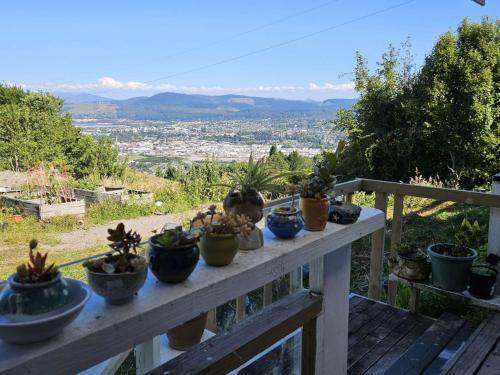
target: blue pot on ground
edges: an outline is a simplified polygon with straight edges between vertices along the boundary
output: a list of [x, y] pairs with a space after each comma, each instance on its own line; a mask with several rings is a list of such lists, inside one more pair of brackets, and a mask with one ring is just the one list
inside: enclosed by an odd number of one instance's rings
[[267, 217], [267, 226], [274, 235], [279, 238], [287, 239], [295, 237], [299, 231], [303, 229], [304, 225], [304, 221], [302, 217], [302, 213], [300, 209], [293, 207], [275, 207]]
[[15, 273], [8, 278], [8, 286], [3, 291], [0, 296], [0, 314], [4, 316], [9, 320], [14, 322], [16, 321], [25, 320], [29, 317], [33, 317], [40, 316], [61, 308], [68, 303], [70, 296], [70, 291], [66, 280], [62, 278], [60, 273], [57, 273], [56, 277], [49, 281], [37, 283], [22, 283], [17, 280], [17, 274]]

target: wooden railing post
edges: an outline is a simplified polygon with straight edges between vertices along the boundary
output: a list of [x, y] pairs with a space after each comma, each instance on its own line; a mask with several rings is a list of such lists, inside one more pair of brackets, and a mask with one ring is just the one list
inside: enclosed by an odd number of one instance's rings
[[[330, 375], [335, 368], [335, 374], [347, 374], [347, 368], [349, 301], [351, 245], [349, 244], [311, 262], [310, 267], [310, 291], [323, 295], [323, 308], [316, 321], [316, 358], [314, 367], [316, 375]], [[310, 347], [305, 351], [310, 353]], [[306, 330], [306, 334], [312, 334]]]
[[[385, 228], [384, 228], [377, 231], [372, 234], [372, 242], [370, 260], [370, 273], [368, 297], [375, 300], [380, 300], [381, 296], [384, 253], [385, 237]], [[375, 208], [376, 208], [384, 212], [386, 216], [387, 206], [387, 193], [376, 192], [375, 201]]]
[[269, 284], [265, 284], [263, 288], [263, 306], [267, 306], [271, 304], [272, 303], [273, 291], [273, 283], [267, 283]]
[[289, 278], [290, 276], [289, 285], [289, 289], [290, 293], [292, 293], [298, 289], [301, 289], [303, 286], [303, 282], [302, 280], [303, 276], [302, 267], [298, 267], [297, 269], [291, 272], [290, 271]]
[[146, 373], [150, 371], [156, 367], [160, 364], [160, 336], [156, 336], [152, 339], [136, 346], [135, 350], [136, 362], [136, 374], [141, 375]]
[[[404, 203], [404, 196], [397, 193], [394, 197], [394, 203], [392, 224], [391, 247], [391, 256], [395, 256], [397, 246], [401, 244], [402, 232], [402, 222]], [[388, 283], [388, 287], [387, 302], [391, 305], [395, 305], [397, 296], [397, 282], [389, 279]]]
[[246, 312], [246, 295], [245, 295], [238, 297], [236, 300], [236, 322], [238, 322], [245, 318]]
[[217, 318], [216, 313], [217, 315], [217, 309], [215, 308], [208, 311], [207, 322], [206, 327], [207, 329], [214, 333], [217, 333], [218, 329], [217, 324]]
[[[500, 256], [500, 208], [491, 207], [490, 210], [489, 226], [488, 239], [488, 253], [492, 253]], [[492, 181], [492, 189], [491, 193], [497, 195], [498, 195], [500, 201], [500, 172], [499, 174], [494, 175]], [[500, 295], [500, 283], [497, 283], [496, 289], [496, 293]], [[496, 265], [496, 269], [500, 271], [500, 265]]]

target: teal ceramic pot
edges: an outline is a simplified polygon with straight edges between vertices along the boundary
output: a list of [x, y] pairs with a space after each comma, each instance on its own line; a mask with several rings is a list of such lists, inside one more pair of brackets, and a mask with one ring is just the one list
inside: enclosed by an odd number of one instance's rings
[[427, 252], [431, 260], [432, 272], [432, 281], [434, 285], [440, 288], [451, 291], [462, 291], [467, 288], [469, 276], [469, 271], [473, 262], [477, 257], [477, 251], [469, 248], [466, 256], [462, 257], [456, 257], [442, 254], [443, 249], [454, 247], [454, 244], [440, 243], [438, 244], [433, 244], [428, 247]]
[[148, 269], [149, 268], [145, 267], [138, 271], [125, 273], [111, 274], [96, 272], [87, 269], [88, 283], [94, 292], [105, 299], [109, 303], [113, 305], [120, 305], [131, 301], [135, 295], [143, 286], [147, 277]]
[[276, 237], [286, 239], [295, 237], [299, 231], [303, 229], [304, 225], [304, 221], [302, 217], [302, 213], [300, 209], [296, 209], [293, 211], [282, 211], [276, 208], [266, 217], [267, 222], [267, 226], [269, 229]]
[[62, 307], [67, 304], [70, 297], [70, 291], [67, 283], [58, 272], [56, 277], [50, 281], [39, 283], [21, 283], [17, 281], [17, 274], [11, 275], [8, 279], [8, 286], [2, 292], [0, 296], [0, 314], [12, 322], [25, 320], [29, 317], [34, 317], [49, 313]]

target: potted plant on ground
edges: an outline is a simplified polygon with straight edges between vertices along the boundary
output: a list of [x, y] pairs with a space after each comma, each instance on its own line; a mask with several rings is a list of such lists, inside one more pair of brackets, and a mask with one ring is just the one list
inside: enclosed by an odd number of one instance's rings
[[476, 244], [480, 233], [480, 228], [478, 222], [472, 224], [465, 218], [455, 235], [455, 244], [443, 243], [433, 244], [428, 247], [427, 251], [430, 257], [432, 266], [432, 281], [435, 286], [452, 291], [462, 291], [466, 289], [468, 284], [469, 270], [474, 260], [478, 254], [476, 250], [471, 247]]
[[267, 162], [265, 157], [255, 162], [252, 153], [249, 158], [248, 165], [244, 171], [236, 171], [229, 174], [230, 183], [222, 185], [230, 188], [229, 192], [224, 199], [223, 204], [223, 208], [227, 214], [248, 216], [254, 224], [261, 220], [263, 216], [264, 200], [261, 193], [265, 191], [271, 192], [276, 190], [277, 186], [274, 182], [278, 179], [290, 174], [288, 172], [282, 173], [276, 173]]
[[401, 244], [396, 249], [396, 256], [389, 258], [389, 266], [393, 273], [402, 278], [413, 281], [423, 281], [428, 279], [431, 271], [431, 265], [427, 255], [424, 250], [416, 246], [408, 244]]
[[329, 209], [330, 205], [328, 193], [334, 188], [336, 181], [336, 173], [337, 162], [345, 144], [343, 141], [340, 141], [335, 152], [323, 151], [321, 156], [322, 160], [315, 166], [314, 171], [309, 177], [301, 183], [300, 200], [300, 206], [304, 220], [304, 229], [311, 231], [321, 231], [325, 228], [328, 218]]
[[470, 270], [469, 293], [473, 296], [482, 299], [491, 299], [494, 295], [495, 286], [498, 274], [497, 270], [493, 268], [499, 262], [500, 258], [494, 254], [489, 254], [486, 259], [486, 265], [473, 265]]
[[59, 333], [63, 328], [74, 320], [79, 313], [90, 296], [90, 292], [81, 281], [69, 279], [64, 279], [54, 263], [47, 265], [47, 254], [33, 253], [38, 244], [36, 240], [32, 240], [29, 245], [29, 262], [18, 266], [16, 272], [8, 278], [8, 285], [0, 295], [0, 337], [8, 342], [17, 343], [27, 343], [40, 341], [51, 337]]
[[182, 226], [177, 226], [176, 228], [170, 229], [165, 229], [160, 233], [153, 236], [149, 239], [149, 246], [148, 250], [149, 258], [149, 267], [155, 276], [161, 281], [167, 283], [180, 283], [187, 279], [194, 270], [199, 260], [199, 250], [197, 244], [198, 238], [188, 231], [183, 231]]
[[108, 303], [117, 305], [129, 302], [134, 296], [143, 286], [147, 276], [147, 264], [146, 259], [142, 256], [137, 254], [137, 248], [140, 244], [141, 238], [139, 234], [130, 230], [126, 231], [123, 223], [119, 223], [115, 229], [108, 229], [108, 235], [107, 239], [112, 242], [108, 245], [115, 251], [105, 257], [88, 261], [83, 264], [87, 271], [88, 280], [89, 284], [94, 292], [104, 298]]
[[176, 350], [185, 351], [189, 350], [200, 342], [204, 332], [208, 313], [204, 312], [198, 316], [182, 324], [167, 331], [168, 342], [170, 347]]
[[291, 195], [292, 200], [290, 206], [281, 206], [273, 208], [271, 212], [266, 219], [269, 230], [276, 236], [280, 238], [287, 239], [295, 237], [300, 230], [304, 227], [304, 223], [301, 210], [295, 207], [295, 196], [299, 191], [299, 187], [296, 185], [290, 185], [286, 188], [285, 193]]
[[[213, 266], [224, 266], [230, 264], [234, 258], [238, 250], [238, 242], [237, 235], [240, 234], [247, 237], [253, 229], [253, 224], [248, 216], [230, 214], [221, 216], [219, 220], [213, 220], [217, 213], [215, 210], [215, 206], [211, 206], [208, 214], [199, 212], [192, 221], [203, 222], [202, 226], [194, 229], [201, 232], [201, 237], [199, 243], [199, 248], [202, 256], [206, 263]], [[209, 217], [208, 221], [205, 219]]]

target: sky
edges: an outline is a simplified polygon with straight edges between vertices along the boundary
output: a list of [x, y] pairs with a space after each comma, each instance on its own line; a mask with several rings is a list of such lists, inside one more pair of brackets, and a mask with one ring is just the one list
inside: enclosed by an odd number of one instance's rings
[[310, 100], [323, 100], [327, 98], [351, 98], [357, 96], [352, 83], [356, 50], [365, 55], [372, 69], [389, 44], [397, 46], [409, 38], [416, 64], [420, 65], [440, 35], [448, 31], [455, 31], [464, 16], [478, 22], [483, 16], [500, 17], [500, 0], [487, 0], [484, 8], [469, 0], [315, 0], [191, 1], [138, 0], [34, 1], [0, 1], [0, 82], [21, 85], [29, 89], [56, 92], [85, 92], [113, 98], [141, 96], [167, 91], [202, 94], [237, 94]]

